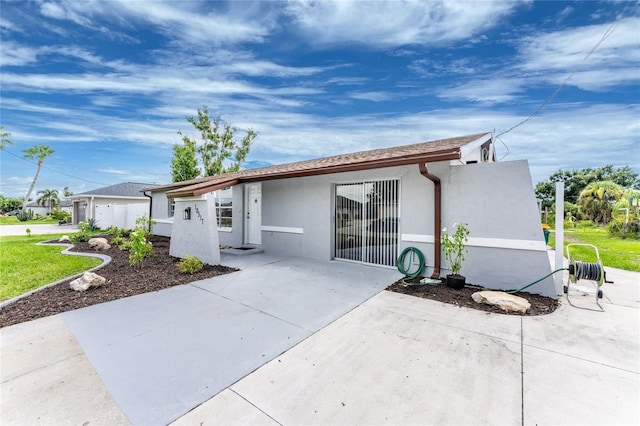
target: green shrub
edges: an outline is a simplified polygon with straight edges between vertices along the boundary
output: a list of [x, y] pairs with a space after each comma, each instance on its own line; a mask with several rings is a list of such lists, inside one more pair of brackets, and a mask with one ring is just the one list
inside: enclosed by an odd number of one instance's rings
[[90, 234], [80, 232], [72, 234], [69, 238], [71, 242], [74, 243], [83, 242], [87, 242], [91, 238]]
[[33, 220], [34, 216], [34, 214], [33, 210], [29, 209], [27, 210], [23, 210], [19, 212], [16, 214], [16, 218], [21, 222], [32, 220]]
[[141, 266], [143, 259], [151, 255], [153, 251], [153, 248], [151, 242], [147, 241], [145, 237], [145, 233], [140, 231], [138, 227], [130, 234], [129, 262], [131, 266]]
[[609, 223], [608, 228], [610, 235], [619, 237], [623, 239], [640, 239], [640, 222], [637, 218], [633, 218], [626, 223], [624, 219], [620, 218], [616, 218]]
[[92, 225], [88, 222], [79, 222], [78, 224], [79, 232], [71, 235], [70, 239], [72, 243], [83, 242], [88, 242], [91, 237]]
[[191, 275], [202, 270], [204, 267], [204, 263], [196, 256], [185, 256], [177, 265], [179, 271], [183, 273], [187, 273]]
[[54, 219], [60, 221], [65, 220], [63, 221], [71, 222], [71, 215], [69, 212], [61, 210], [62, 209], [56, 209], [50, 213], [50, 216]]
[[90, 232], [91, 231], [94, 231], [99, 229], [98, 225], [98, 221], [94, 218], [90, 218], [88, 219], [87, 219], [86, 223], [89, 227]]

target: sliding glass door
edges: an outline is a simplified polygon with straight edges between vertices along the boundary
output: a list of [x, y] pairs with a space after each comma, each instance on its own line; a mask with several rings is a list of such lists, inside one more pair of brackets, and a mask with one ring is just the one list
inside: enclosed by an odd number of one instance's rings
[[379, 265], [394, 266], [396, 261], [397, 255], [399, 224], [399, 180], [383, 180], [381, 181], [369, 181], [335, 185], [335, 241], [334, 254], [335, 258]]

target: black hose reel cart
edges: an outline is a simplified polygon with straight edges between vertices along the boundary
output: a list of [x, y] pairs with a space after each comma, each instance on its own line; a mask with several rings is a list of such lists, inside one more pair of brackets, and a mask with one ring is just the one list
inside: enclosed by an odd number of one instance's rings
[[[599, 252], [596, 246], [589, 244], [584, 244], [572, 243], [567, 245], [566, 250], [566, 255], [569, 260], [569, 277], [566, 285], [562, 288], [567, 297], [568, 303], [575, 307], [578, 307], [571, 302], [570, 295], [570, 288], [571, 284], [576, 284], [580, 280], [588, 280], [594, 282], [596, 287], [595, 292], [595, 297], [596, 303], [600, 311], [604, 311], [599, 301], [603, 296], [603, 292], [601, 288], [604, 283], [612, 283], [612, 281], [607, 281], [603, 263], [599, 256]], [[572, 253], [571, 248], [576, 246], [589, 247], [595, 251], [596, 263], [584, 262], [576, 259]], [[585, 310], [590, 308], [581, 308]]]

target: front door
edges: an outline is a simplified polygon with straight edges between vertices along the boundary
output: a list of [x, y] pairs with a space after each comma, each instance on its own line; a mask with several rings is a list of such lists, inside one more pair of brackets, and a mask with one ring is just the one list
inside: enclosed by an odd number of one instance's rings
[[255, 183], [245, 185], [245, 240], [247, 244], [257, 245], [261, 245], [261, 183]]

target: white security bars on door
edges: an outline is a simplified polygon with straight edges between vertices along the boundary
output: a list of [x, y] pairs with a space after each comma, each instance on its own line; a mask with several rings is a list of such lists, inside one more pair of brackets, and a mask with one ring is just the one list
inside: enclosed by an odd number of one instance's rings
[[394, 266], [397, 256], [399, 225], [398, 209], [399, 180], [383, 180], [344, 184], [335, 184], [335, 258], [379, 265]]

